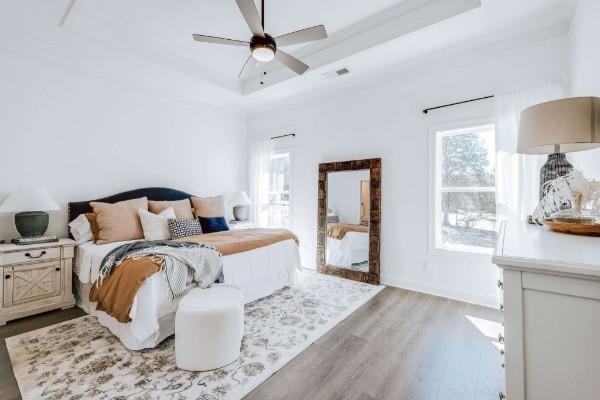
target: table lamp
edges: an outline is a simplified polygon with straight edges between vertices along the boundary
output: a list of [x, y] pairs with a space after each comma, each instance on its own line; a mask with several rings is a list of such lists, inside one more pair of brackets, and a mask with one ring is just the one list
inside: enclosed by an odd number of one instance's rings
[[523, 154], [548, 154], [548, 159], [542, 167], [540, 175], [540, 201], [544, 196], [544, 184], [549, 181], [565, 175], [572, 171], [573, 167], [568, 161], [564, 153], [587, 150], [600, 147], [600, 97], [574, 97], [541, 103], [525, 109], [521, 114], [517, 152]]
[[28, 186], [26, 187], [20, 187], [5, 200], [0, 207], [0, 213], [15, 213], [14, 220], [17, 231], [24, 237], [37, 237], [41, 236], [46, 232], [49, 222], [49, 216], [45, 211], [59, 210], [60, 208], [44, 188], [39, 186]]
[[230, 200], [229, 204], [233, 206], [233, 211], [234, 217], [236, 221], [247, 221], [249, 212], [249, 206], [251, 202], [245, 191], [239, 191], [234, 194]]

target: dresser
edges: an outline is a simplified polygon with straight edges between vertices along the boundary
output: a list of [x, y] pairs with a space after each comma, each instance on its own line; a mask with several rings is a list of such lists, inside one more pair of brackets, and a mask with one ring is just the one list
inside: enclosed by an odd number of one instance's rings
[[498, 338], [504, 346], [506, 385], [504, 398], [511, 400], [600, 400], [600, 238], [570, 235], [552, 232], [544, 227], [517, 222], [508, 221], [501, 226], [493, 261], [501, 270], [501, 279], [498, 283], [502, 289], [504, 320], [504, 335]]
[[26, 245], [0, 244], [0, 266], [3, 283], [0, 287], [0, 297], [2, 301], [0, 309], [0, 325], [4, 325], [8, 321], [59, 308], [65, 309], [73, 306], [75, 301], [72, 291], [72, 263], [75, 241], [68, 239], [62, 239], [57, 242], [44, 244]]

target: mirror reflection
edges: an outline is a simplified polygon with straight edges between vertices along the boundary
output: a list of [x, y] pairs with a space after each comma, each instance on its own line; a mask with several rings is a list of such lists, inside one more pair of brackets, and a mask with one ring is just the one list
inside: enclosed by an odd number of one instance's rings
[[327, 217], [326, 264], [339, 267], [367, 272], [369, 271], [369, 230], [370, 208], [370, 170], [351, 171], [329, 172], [327, 176]]

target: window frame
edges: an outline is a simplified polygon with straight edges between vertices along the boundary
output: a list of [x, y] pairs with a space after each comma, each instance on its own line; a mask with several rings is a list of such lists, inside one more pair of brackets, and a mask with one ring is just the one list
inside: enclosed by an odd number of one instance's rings
[[[466, 130], [475, 128], [479, 132], [493, 129], [494, 133], [496, 128], [494, 118], [489, 117], [477, 119], [460, 121], [451, 123], [432, 125], [429, 130], [430, 154], [429, 164], [430, 168], [429, 203], [429, 255], [459, 256], [470, 257], [478, 259], [488, 259], [493, 252], [493, 248], [488, 248], [464, 245], [442, 245], [441, 240], [441, 211], [438, 206], [441, 202], [443, 193], [460, 192], [475, 193], [488, 192], [497, 193], [496, 184], [492, 187], [458, 187], [441, 190], [441, 140], [443, 136], [462, 134]], [[446, 135], [439, 135], [442, 131]]]
[[[270, 159], [275, 155], [275, 156], [287, 153], [289, 160], [289, 211], [289, 223], [286, 229], [293, 230], [293, 150], [291, 145], [286, 145], [284, 146], [273, 146], [271, 150]], [[271, 172], [269, 170], [269, 175]]]

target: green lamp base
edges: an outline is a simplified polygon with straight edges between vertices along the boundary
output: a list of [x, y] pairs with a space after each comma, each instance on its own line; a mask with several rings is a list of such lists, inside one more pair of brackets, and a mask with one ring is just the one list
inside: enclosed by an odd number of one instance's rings
[[49, 222], [49, 217], [48, 213], [41, 211], [32, 211], [30, 212], [22, 212], [15, 214], [15, 226], [20, 235], [24, 237], [35, 237], [42, 236], [47, 230]]

